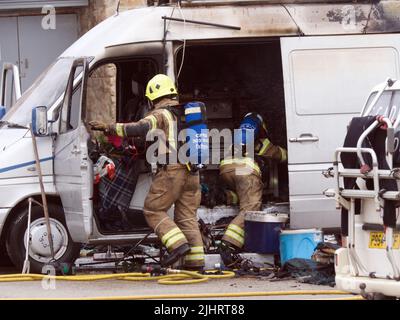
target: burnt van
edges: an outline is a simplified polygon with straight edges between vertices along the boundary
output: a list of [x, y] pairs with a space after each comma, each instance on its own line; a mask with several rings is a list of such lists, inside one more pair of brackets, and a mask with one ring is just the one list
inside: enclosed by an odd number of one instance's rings
[[[349, 121], [359, 113], [367, 98], [366, 94], [375, 84], [386, 78], [398, 79], [400, 70], [399, 56], [400, 46], [400, 9], [388, 0], [375, 5], [335, 2], [330, 4], [316, 3], [297, 3], [273, 4], [269, 1], [206, 1], [194, 0], [160, 6], [153, 6], [120, 12], [102, 22], [80, 38], [53, 63], [16, 102], [0, 121], [0, 222], [1, 242], [14, 264], [22, 266], [25, 255], [25, 239], [29, 236], [29, 252], [32, 268], [38, 270], [51, 259], [45, 220], [39, 206], [34, 207], [29, 235], [27, 231], [28, 198], [41, 199], [30, 131], [26, 127], [32, 122], [32, 113], [36, 114], [45, 107], [45, 129], [35, 132], [49, 210], [56, 261], [72, 261], [77, 257], [82, 244], [125, 244], [141, 240], [149, 231], [141, 211], [152, 180], [152, 170], [144, 159], [137, 159], [139, 174], [129, 210], [121, 219], [129, 221], [128, 227], [113, 228], [102, 222], [93, 172], [96, 159], [93, 155], [96, 142], [87, 124], [90, 116], [87, 110], [98, 110], [98, 116], [113, 108], [117, 122], [137, 121], [145, 108], [144, 89], [148, 80], [158, 73], [164, 73], [176, 80], [181, 101], [199, 100], [206, 104], [209, 129], [235, 129], [247, 112], [259, 112], [266, 120], [271, 141], [288, 149], [288, 164], [271, 163], [264, 191], [264, 207], [278, 206], [290, 214], [290, 228], [338, 228], [341, 216], [335, 208], [335, 201], [324, 196], [322, 191], [333, 187], [333, 182], [324, 178], [321, 172], [331, 165], [333, 152], [343, 141]], [[238, 213], [237, 207], [203, 205], [199, 210], [199, 217], [208, 224]], [[116, 95], [111, 99], [97, 100], [92, 97], [103, 89], [97, 80], [105, 74]], [[209, 186], [218, 183], [218, 165], [210, 165], [201, 172], [202, 182]]]

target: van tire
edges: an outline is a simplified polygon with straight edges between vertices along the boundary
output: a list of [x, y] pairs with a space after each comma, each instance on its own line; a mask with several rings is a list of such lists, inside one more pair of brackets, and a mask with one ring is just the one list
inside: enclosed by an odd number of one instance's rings
[[[56, 262], [65, 263], [73, 263], [79, 256], [81, 244], [73, 242], [66, 226], [63, 209], [59, 205], [49, 204], [48, 207], [50, 217], [52, 220], [52, 229], [56, 227], [58, 239], [62, 239], [63, 245], [55, 252]], [[27, 227], [28, 209], [28, 205], [26, 208], [22, 209], [15, 217], [11, 223], [6, 236], [6, 246], [8, 254], [12, 262], [17, 268], [22, 270], [26, 254], [24, 239]], [[35, 205], [32, 206], [31, 219], [31, 232], [36, 223], [36, 230], [43, 231], [45, 227], [43, 220], [44, 216], [42, 208]], [[44, 266], [50, 261], [41, 261], [41, 258], [35, 259], [30, 254], [30, 273], [42, 273], [43, 266]], [[42, 235], [41, 238], [45, 238], [47, 244], [47, 237]], [[61, 233], [57, 231], [61, 229]], [[55, 238], [54, 233], [52, 238]], [[31, 244], [32, 248], [35, 247]], [[65, 235], [63, 237], [59, 235]]]
[[13, 265], [13, 264], [10, 259], [7, 252], [6, 248], [5, 243], [1, 242], [0, 245], [0, 267], [12, 267]]

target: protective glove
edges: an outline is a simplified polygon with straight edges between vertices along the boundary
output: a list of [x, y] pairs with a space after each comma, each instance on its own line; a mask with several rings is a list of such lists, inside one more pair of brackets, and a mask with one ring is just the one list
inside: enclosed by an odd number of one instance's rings
[[97, 131], [101, 131], [105, 132], [109, 131], [109, 125], [106, 124], [100, 121], [93, 120], [95, 121], [90, 121], [89, 124], [91, 128], [91, 130]]

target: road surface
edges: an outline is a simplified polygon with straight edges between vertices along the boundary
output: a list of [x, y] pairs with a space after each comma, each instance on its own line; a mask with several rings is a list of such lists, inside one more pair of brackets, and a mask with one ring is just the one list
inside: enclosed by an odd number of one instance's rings
[[[211, 279], [206, 283], [182, 285], [163, 285], [159, 284], [155, 281], [143, 281], [105, 280], [85, 282], [53, 281], [5, 282], [0, 282], [0, 299], [56, 299], [60, 298], [65, 299], [71, 299], [111, 297], [132, 297], [154, 295], [180, 294], [223, 293], [254, 292], [288, 291], [309, 290], [326, 290], [331, 291], [337, 289], [327, 286], [321, 286], [298, 283], [294, 280], [272, 281], [266, 279], [249, 277], [239, 277], [241, 278], [223, 279]], [[352, 297], [349, 295], [303, 295], [301, 296], [280, 296], [233, 298], [236, 299], [265, 299], [270, 300], [283, 299], [287, 300], [300, 299], [320, 299], [343, 298]], [[14, 273], [18, 271], [8, 268], [0, 268], [0, 274], [7, 274]]]

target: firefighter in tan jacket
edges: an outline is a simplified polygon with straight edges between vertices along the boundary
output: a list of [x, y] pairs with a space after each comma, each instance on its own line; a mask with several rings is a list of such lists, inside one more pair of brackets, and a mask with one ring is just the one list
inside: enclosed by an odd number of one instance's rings
[[[202, 239], [197, 220], [196, 212], [200, 204], [201, 196], [198, 172], [191, 172], [186, 165], [178, 163], [170, 163], [162, 165], [158, 164], [158, 169], [144, 204], [144, 214], [148, 225], [152, 228], [169, 252], [168, 257], [161, 262], [163, 266], [170, 266], [184, 256], [184, 267], [188, 269], [201, 269], [204, 265], [204, 252]], [[105, 131], [106, 134], [115, 134], [121, 137], [146, 136], [149, 131], [158, 129], [164, 132], [167, 143], [159, 145], [158, 156], [168, 156], [177, 149], [176, 137], [178, 136], [176, 123], [177, 119], [175, 115], [169, 108], [178, 105], [176, 86], [171, 79], [165, 75], [159, 74], [149, 81], [146, 91], [146, 96], [154, 108], [143, 119], [137, 122], [123, 124], [119, 123], [108, 125], [95, 121], [90, 122], [92, 129]], [[174, 221], [168, 216], [167, 211], [175, 204]]]
[[241, 136], [243, 140], [242, 146], [245, 147], [247, 138], [245, 136], [247, 130], [253, 130], [252, 137], [254, 140], [254, 159], [245, 155], [240, 157], [235, 157], [221, 161], [220, 166], [220, 178], [228, 188], [227, 198], [232, 200], [237, 194], [236, 202], [239, 202], [240, 211], [238, 215], [229, 225], [226, 230], [221, 242], [220, 251], [224, 264], [228, 266], [234, 263], [234, 254], [239, 253], [244, 244], [245, 234], [244, 228], [245, 214], [248, 211], [260, 211], [262, 207], [263, 186], [261, 169], [256, 160], [264, 158], [275, 160], [281, 162], [287, 161], [287, 151], [282, 147], [273, 145], [267, 137], [267, 129], [262, 117], [256, 113], [249, 113], [244, 118], [240, 126]]

